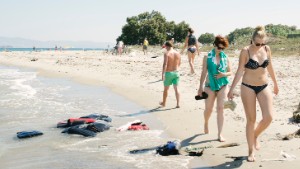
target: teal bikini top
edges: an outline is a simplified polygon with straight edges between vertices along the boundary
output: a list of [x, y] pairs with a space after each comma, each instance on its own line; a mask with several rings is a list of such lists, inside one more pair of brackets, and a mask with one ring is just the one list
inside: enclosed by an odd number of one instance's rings
[[213, 76], [219, 73], [217, 72], [219, 71], [225, 73], [227, 72], [228, 63], [227, 62], [227, 56], [222, 50], [220, 53], [220, 62], [221, 63], [217, 64], [216, 57], [215, 49], [214, 49], [208, 53], [207, 62], [208, 75], [209, 81], [209, 85], [211, 89], [211, 90], [216, 91], [220, 90], [222, 86], [226, 85], [230, 82], [229, 81], [227, 77], [224, 77], [217, 79]]

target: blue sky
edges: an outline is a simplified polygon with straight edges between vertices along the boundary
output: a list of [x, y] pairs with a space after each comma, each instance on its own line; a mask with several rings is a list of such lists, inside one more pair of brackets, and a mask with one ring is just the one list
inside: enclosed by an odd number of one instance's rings
[[121, 33], [122, 26], [127, 23], [125, 18], [138, 15], [143, 12], [155, 10], [161, 12], [166, 18], [169, 21], [173, 20], [177, 23], [184, 21], [190, 24], [195, 30], [197, 36], [206, 32], [225, 35], [237, 28], [241, 28], [249, 26], [254, 27], [258, 25], [263, 25], [271, 23], [278, 24], [294, 25], [300, 28], [300, 0], [287, 0], [283, 1], [277, 0], [253, 0], [249, 1], [241, 0], [0, 0], [0, 36], [9, 37], [18, 37], [44, 41], [51, 40], [70, 40], [81, 41], [85, 40], [99, 42], [115, 42], [115, 40]]

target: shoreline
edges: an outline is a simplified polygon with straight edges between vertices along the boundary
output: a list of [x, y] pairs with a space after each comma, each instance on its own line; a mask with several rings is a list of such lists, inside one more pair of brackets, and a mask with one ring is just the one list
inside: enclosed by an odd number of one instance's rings
[[[161, 109], [157, 109], [159, 100], [161, 102], [163, 86], [161, 80], [162, 50], [155, 53], [149, 53], [146, 57], [140, 52], [135, 52], [137, 56], [125, 55], [121, 57], [114, 55], [107, 55], [103, 52], [88, 51], [84, 52], [79, 51], [57, 52], [50, 52], [0, 52], [1, 65], [32, 68], [38, 71], [42, 76], [67, 78], [83, 84], [104, 86], [132, 101], [146, 108], [148, 112], [153, 114], [162, 122], [165, 127], [165, 131], [172, 137], [180, 139], [187, 145], [192, 145], [196, 147], [212, 145], [211, 146], [215, 147], [233, 142], [241, 144], [241, 146], [223, 149], [214, 148], [210, 149], [206, 149], [202, 157], [195, 157], [190, 164], [190, 168], [204, 168], [208, 166], [214, 166], [214, 168], [223, 167], [227, 165], [233, 166], [238, 165], [243, 168], [263, 166], [267, 168], [285, 166], [293, 167], [299, 163], [299, 159], [279, 163], [275, 161], [261, 162], [266, 159], [278, 158], [281, 151], [286, 151], [300, 158], [299, 150], [300, 146], [299, 140], [296, 138], [287, 142], [276, 140], [276, 132], [284, 135], [294, 132], [300, 126], [294, 125], [290, 125], [288, 119], [299, 103], [297, 96], [300, 97], [300, 87], [296, 85], [300, 75], [299, 65], [300, 61], [300, 57], [277, 58], [273, 58], [275, 70], [279, 82], [280, 92], [281, 95], [274, 98], [274, 109], [279, 115], [275, 116], [270, 128], [265, 131], [261, 137], [262, 150], [258, 153], [257, 163], [248, 163], [243, 160], [241, 164], [223, 156], [245, 156], [247, 152], [247, 145], [244, 128], [246, 123], [240, 98], [235, 99], [238, 105], [234, 113], [226, 108], [225, 113], [224, 135], [227, 140], [224, 144], [216, 141], [216, 113], [214, 112], [210, 121], [210, 126], [211, 134], [207, 135], [203, 135], [203, 119], [202, 115], [204, 108], [204, 102], [200, 101], [195, 101], [193, 98], [197, 91], [200, 69], [203, 56], [197, 56], [195, 62], [195, 69], [198, 75], [188, 75], [189, 68], [186, 55], [182, 55], [183, 63], [180, 71], [181, 77], [181, 82], [180, 89], [182, 97], [181, 108], [175, 110], [175, 96], [172, 88], [170, 88], [167, 106]], [[237, 64], [237, 57], [231, 58], [233, 64]], [[234, 73], [238, 65], [233, 65], [233, 71]], [[36, 61], [30, 61], [34, 58], [38, 58]], [[292, 90], [287, 85], [293, 86]], [[258, 119], [260, 119], [260, 113], [258, 113]], [[150, 58], [154, 56], [159, 56], [155, 58]], [[287, 68], [283, 66], [289, 64]], [[283, 150], [279, 149], [281, 146]]]

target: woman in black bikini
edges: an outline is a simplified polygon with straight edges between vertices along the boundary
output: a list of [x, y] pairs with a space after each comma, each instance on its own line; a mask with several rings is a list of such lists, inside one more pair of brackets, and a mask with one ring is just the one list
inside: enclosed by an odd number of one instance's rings
[[182, 47], [181, 55], [187, 46], [188, 48], [188, 57], [191, 70], [191, 74], [194, 74], [195, 73], [194, 68], [194, 59], [196, 54], [196, 50], [199, 56], [200, 55], [198, 43], [196, 38], [193, 34], [194, 32], [195, 31], [191, 28], [188, 29], [188, 34], [185, 40], [185, 44], [183, 48]]
[[[272, 120], [273, 116], [273, 98], [272, 93], [268, 85], [268, 72], [274, 84], [274, 93], [277, 95], [279, 91], [271, 59], [271, 52], [270, 47], [265, 44], [266, 38], [266, 33], [264, 27], [258, 26], [255, 30], [252, 37], [251, 45], [248, 46], [242, 49], [239, 60], [239, 64], [238, 69], [233, 81], [232, 85], [228, 94], [229, 100], [234, 98], [233, 91], [238, 82], [242, 77], [241, 94], [241, 98], [243, 103], [246, 116], [247, 120], [246, 129], [246, 134], [248, 145], [249, 152], [248, 153], [248, 161], [253, 162], [255, 161], [254, 149], [259, 150], [259, 142], [257, 139], [260, 134], [269, 126]], [[261, 108], [262, 115], [262, 119], [255, 128], [256, 116], [256, 99], [257, 99]]]

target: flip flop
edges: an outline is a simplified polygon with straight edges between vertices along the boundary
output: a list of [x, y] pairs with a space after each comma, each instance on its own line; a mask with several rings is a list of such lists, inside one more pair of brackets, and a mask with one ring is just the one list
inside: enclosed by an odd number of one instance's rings
[[208, 94], [206, 92], [202, 92], [202, 96], [197, 95], [196, 97], [195, 95], [195, 100], [199, 100], [206, 99], [208, 98]]

